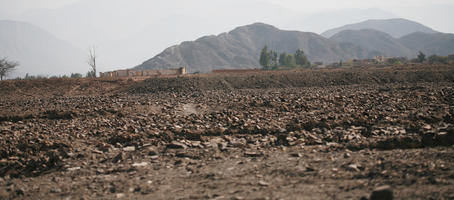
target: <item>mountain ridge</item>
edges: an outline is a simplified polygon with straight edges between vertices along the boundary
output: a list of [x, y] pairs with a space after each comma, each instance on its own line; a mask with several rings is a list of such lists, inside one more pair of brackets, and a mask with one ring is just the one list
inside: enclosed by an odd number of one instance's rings
[[[326, 38], [315, 33], [307, 32], [281, 30], [271, 25], [263, 23], [256, 23], [238, 27], [228, 32], [217, 35], [210, 35], [201, 37], [193, 41], [188, 41], [169, 47], [156, 56], [135, 67], [135, 69], [161, 69], [185, 67], [191, 72], [209, 72], [216, 69], [242, 69], [261, 68], [258, 62], [259, 53], [266, 44], [273, 51], [292, 53], [298, 49], [303, 49], [311, 62], [319, 62], [328, 63], [358, 59], [372, 58], [376, 56], [414, 58], [420, 50], [429, 55], [435, 54], [445, 55], [454, 53], [454, 34], [430, 33], [412, 33], [399, 39], [392, 36], [387, 33], [375, 29], [353, 30], [343, 30], [330, 38]], [[415, 43], [420, 45], [415, 47]]]
[[7, 20], [0, 20], [0, 56], [6, 57], [10, 60], [18, 61], [19, 65], [16, 71], [11, 75], [16, 76], [23, 76], [27, 73], [34, 75], [58, 75], [67, 74], [73, 72], [83, 73], [89, 70], [84, 64], [85, 58], [83, 51], [73, 46], [69, 43], [56, 37], [50, 33], [38, 27], [26, 22]]
[[284, 31], [270, 25], [262, 23], [254, 23], [254, 24], [238, 27], [229, 32], [220, 34], [216, 36], [206, 36], [190, 42], [184, 42], [179, 45], [173, 46], [168, 48], [156, 56], [135, 67], [137, 69], [177, 68], [182, 66], [186, 66], [190, 72], [208, 72], [214, 69], [243, 69], [259, 68], [258, 57], [261, 49], [266, 45], [271, 49], [280, 52], [292, 53], [300, 48], [304, 49], [306, 54], [311, 61], [333, 62], [356, 56], [345, 52], [342, 46], [337, 43], [322, 37], [315, 33], [294, 31]]
[[372, 19], [364, 21], [357, 23], [344, 25], [340, 27], [334, 28], [326, 31], [321, 34], [323, 36], [329, 38], [340, 32], [344, 30], [353, 30], [372, 29], [380, 31], [388, 34], [395, 38], [399, 38], [406, 35], [416, 32], [433, 33], [438, 33], [433, 29], [414, 21], [409, 20], [401, 18], [394, 18], [392, 19]]
[[370, 51], [375, 51], [377, 55], [388, 57], [411, 57], [416, 56], [416, 53], [413, 53], [409, 48], [402, 44], [401, 44], [399, 40], [393, 37], [386, 33], [377, 30], [371, 29], [363, 29], [361, 30], [344, 30], [330, 37], [330, 40], [336, 41], [340, 43], [350, 43]]

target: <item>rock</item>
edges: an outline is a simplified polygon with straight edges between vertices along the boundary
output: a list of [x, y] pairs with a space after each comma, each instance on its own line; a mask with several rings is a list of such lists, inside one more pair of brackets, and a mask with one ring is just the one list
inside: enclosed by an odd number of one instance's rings
[[158, 155], [158, 151], [153, 147], [149, 147], [147, 148], [148, 154], [148, 155], [153, 156]]
[[347, 169], [350, 171], [354, 171], [359, 172], [360, 171], [358, 167], [359, 166], [355, 164], [351, 164], [347, 166]]
[[52, 188], [50, 192], [53, 193], [60, 193], [63, 191], [59, 188], [53, 188], [53, 190]]
[[351, 156], [351, 154], [349, 153], [345, 153], [343, 157], [346, 158], [350, 158]]
[[264, 181], [260, 181], [257, 183], [261, 186], [267, 186], [270, 184]]
[[426, 125], [422, 127], [424, 128], [423, 129], [427, 131], [427, 130], [431, 130], [432, 129], [431, 125]]
[[139, 163], [135, 163], [131, 166], [136, 167], [144, 167], [148, 165], [148, 163], [146, 162], [143, 162]]
[[295, 157], [302, 157], [302, 154], [300, 153], [291, 153], [290, 156]]
[[257, 152], [248, 151], [244, 153], [245, 156], [250, 157], [259, 157], [263, 155], [263, 153]]
[[393, 200], [393, 193], [391, 187], [387, 185], [383, 186], [382, 186], [375, 188], [370, 197], [370, 200]]
[[125, 153], [121, 152], [117, 154], [112, 160], [113, 163], [117, 163], [123, 160], [124, 160], [124, 154]]
[[79, 170], [82, 168], [80, 167], [70, 167], [72, 168], [67, 168], [67, 171], [74, 171]]
[[176, 149], [185, 149], [188, 147], [184, 144], [176, 141], [175, 141], [171, 142], [171, 143], [167, 145], [167, 148]]
[[132, 152], [136, 150], [137, 149], [133, 146], [130, 146], [123, 148], [123, 151], [128, 152]]
[[203, 148], [201, 141], [188, 141], [189, 145], [194, 148]]

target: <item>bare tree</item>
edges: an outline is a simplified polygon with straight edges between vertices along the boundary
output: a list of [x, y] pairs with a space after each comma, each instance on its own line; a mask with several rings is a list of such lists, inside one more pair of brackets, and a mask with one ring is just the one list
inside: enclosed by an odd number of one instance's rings
[[90, 70], [87, 75], [89, 77], [96, 77], [97, 71], [96, 59], [97, 61], [96, 47], [94, 46], [90, 46], [88, 50], [89, 53], [88, 57], [89, 55], [87, 62], [89, 64], [90, 68]]
[[7, 59], [5, 58], [1, 59], [0, 60], [0, 80], [3, 80], [4, 76], [5, 77], [19, 65], [19, 63], [17, 62], [7, 61]]

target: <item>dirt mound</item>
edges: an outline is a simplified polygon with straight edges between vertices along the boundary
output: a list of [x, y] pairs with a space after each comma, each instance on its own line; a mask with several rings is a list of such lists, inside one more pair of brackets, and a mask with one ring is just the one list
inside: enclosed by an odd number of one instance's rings
[[9, 97], [18, 96], [27, 96], [28, 98], [48, 96], [66, 96], [89, 95], [101, 95], [110, 94], [116, 92], [119, 88], [123, 88], [133, 82], [126, 79], [117, 79], [113, 80], [105, 79], [79, 79], [59, 78], [51, 79], [23, 80], [8, 80], [0, 82], [0, 90], [2, 91], [2, 95]]
[[195, 76], [160, 78], [152, 78], [138, 83], [131, 86], [128, 91], [132, 93], [181, 92], [189, 92], [211, 90], [253, 89], [281, 88], [302, 87], [320, 87], [338, 85], [368, 84], [405, 83], [428, 82], [449, 82], [454, 81], [454, 68], [446, 66], [419, 66], [415, 67], [408, 66], [404, 67], [393, 67], [379, 68], [359, 69], [313, 70], [292, 71], [237, 74], [215, 74]]

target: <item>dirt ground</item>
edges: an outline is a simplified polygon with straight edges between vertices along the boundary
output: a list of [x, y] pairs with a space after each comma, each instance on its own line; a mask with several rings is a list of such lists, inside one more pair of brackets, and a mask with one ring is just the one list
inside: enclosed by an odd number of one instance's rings
[[454, 66], [403, 66], [395, 67], [360, 69], [336, 69], [238, 74], [195, 75], [155, 78], [145, 80], [125, 79], [65, 79], [0, 82], [1, 95], [0, 100], [0, 199], [358, 199], [387, 199], [386, 194], [392, 193], [395, 199], [454, 199]]

